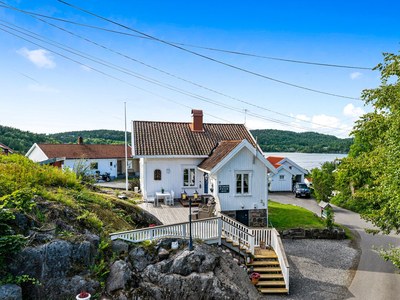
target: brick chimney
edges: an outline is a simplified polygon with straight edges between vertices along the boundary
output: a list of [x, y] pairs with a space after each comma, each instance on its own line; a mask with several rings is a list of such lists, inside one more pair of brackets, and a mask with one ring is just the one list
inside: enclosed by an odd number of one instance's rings
[[203, 114], [202, 110], [193, 110], [191, 111], [192, 115], [192, 119], [191, 130], [193, 132], [204, 132], [203, 127]]
[[83, 138], [82, 137], [78, 137], [78, 139], [77, 143], [79, 144], [83, 144]]

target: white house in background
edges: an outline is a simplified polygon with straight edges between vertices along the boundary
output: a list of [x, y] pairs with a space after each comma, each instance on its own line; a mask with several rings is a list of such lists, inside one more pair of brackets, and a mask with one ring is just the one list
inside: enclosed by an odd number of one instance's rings
[[[125, 145], [94, 144], [83, 144], [82, 138], [79, 138], [77, 144], [61, 144], [35, 143], [30, 149], [25, 156], [36, 162], [43, 164], [49, 164], [59, 168], [67, 167], [73, 169], [75, 163], [83, 157], [85, 158], [90, 165], [93, 173], [98, 170], [102, 174], [106, 172], [110, 173], [111, 178], [116, 178], [120, 175], [125, 174]], [[131, 147], [128, 145], [128, 173], [131, 175], [136, 172], [138, 176], [139, 167], [139, 161], [132, 159], [132, 154]]]
[[298, 182], [304, 182], [304, 177], [308, 172], [295, 163], [287, 157], [282, 157], [270, 156], [266, 159], [278, 170], [277, 174], [271, 174], [269, 179], [270, 185], [269, 190], [274, 192], [275, 191], [292, 191], [293, 187], [293, 183]]
[[201, 110], [192, 110], [192, 123], [132, 121], [132, 133], [133, 157], [139, 159], [140, 168], [141, 190], [151, 194], [158, 192], [163, 188], [167, 191], [173, 190], [178, 199], [184, 190], [191, 197], [196, 190], [201, 195], [211, 195], [215, 197], [218, 210], [249, 226], [267, 226], [268, 190], [267, 180], [269, 172], [275, 173], [276, 169], [266, 160], [252, 135], [243, 124], [203, 124], [203, 115]]

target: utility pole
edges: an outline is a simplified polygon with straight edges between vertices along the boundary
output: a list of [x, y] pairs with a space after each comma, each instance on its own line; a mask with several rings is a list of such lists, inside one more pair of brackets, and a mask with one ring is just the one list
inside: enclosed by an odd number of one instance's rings
[[126, 102], [124, 102], [125, 116], [125, 165], [126, 183], [126, 191], [128, 191], [128, 168], [127, 151], [127, 134], [126, 117]]

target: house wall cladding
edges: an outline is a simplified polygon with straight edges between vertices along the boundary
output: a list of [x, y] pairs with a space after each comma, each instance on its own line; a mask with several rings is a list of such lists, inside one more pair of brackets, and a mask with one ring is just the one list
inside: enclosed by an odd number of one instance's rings
[[[271, 183], [269, 189], [271, 191], [292, 191], [292, 174], [291, 174], [287, 171], [283, 169], [280, 169], [278, 173], [271, 176]], [[280, 179], [280, 176], [284, 176], [284, 179]]]
[[[255, 159], [253, 164], [254, 153], [253, 153], [246, 148], [243, 148], [227, 163], [217, 172], [217, 181], [218, 185], [216, 188], [217, 192], [219, 185], [229, 185], [229, 193], [218, 193], [221, 209], [226, 211], [231, 210], [249, 210], [254, 209], [254, 205], [256, 205], [258, 210], [266, 208], [266, 200], [268, 196], [267, 185], [267, 169], [263, 163], [259, 159]], [[251, 173], [250, 186], [250, 195], [236, 195], [236, 182], [235, 171], [248, 171]], [[260, 203], [262, 199], [264, 203]]]
[[[197, 170], [197, 165], [205, 158], [140, 158], [140, 163], [141, 189], [143, 189], [146, 183], [146, 190], [149, 195], [154, 194], [161, 191], [161, 186], [166, 191], [170, 192], [172, 189], [175, 193], [175, 198], [179, 198], [182, 191], [185, 189], [188, 196], [193, 196], [194, 191], [197, 190], [200, 195], [203, 194], [203, 173]], [[196, 170], [195, 179], [195, 186], [183, 186], [183, 169], [186, 167], [194, 168]], [[154, 180], [154, 172], [156, 169], [161, 170], [161, 180]], [[200, 183], [202, 188], [200, 188]]]

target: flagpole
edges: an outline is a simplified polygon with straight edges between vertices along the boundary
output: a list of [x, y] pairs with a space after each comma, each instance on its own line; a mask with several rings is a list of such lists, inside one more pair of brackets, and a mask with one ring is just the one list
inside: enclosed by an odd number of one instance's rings
[[125, 166], [126, 182], [126, 191], [128, 191], [128, 168], [127, 151], [127, 135], [126, 118], [126, 102], [124, 102], [125, 114]]

